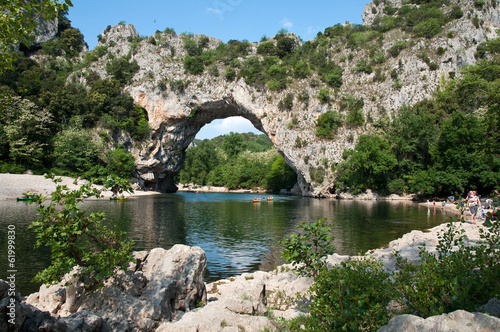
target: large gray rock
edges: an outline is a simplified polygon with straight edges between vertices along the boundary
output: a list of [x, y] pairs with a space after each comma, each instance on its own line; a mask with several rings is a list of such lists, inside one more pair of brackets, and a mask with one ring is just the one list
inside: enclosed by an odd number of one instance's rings
[[424, 331], [443, 332], [489, 332], [500, 331], [500, 319], [496, 317], [491, 316], [481, 313], [470, 313], [462, 310], [458, 310], [448, 314], [444, 314], [437, 316], [433, 316], [426, 319], [412, 315], [402, 315], [392, 318], [387, 325], [380, 328], [377, 332], [420, 332]]
[[[76, 325], [95, 327], [101, 326], [116, 331], [134, 330], [153, 331], [161, 321], [173, 319], [179, 311], [189, 311], [195, 308], [198, 304], [206, 301], [206, 291], [203, 277], [206, 266], [206, 256], [201, 248], [176, 245], [169, 250], [157, 248], [147, 252], [136, 252], [137, 264], [132, 264], [128, 270], [120, 273], [106, 281], [103, 288], [91, 293], [86, 292], [81, 284], [71, 283], [67, 286], [63, 285], [68, 281], [72, 282], [72, 276], [67, 276], [66, 280], [56, 285], [49, 287], [42, 286], [39, 292], [29, 296], [26, 302], [42, 310], [48, 310], [52, 313], [66, 317], [65, 321], [71, 326]], [[102, 317], [107, 324], [100, 324], [98, 317]], [[82, 310], [89, 314], [81, 314]], [[74, 313], [81, 313], [75, 317]]]
[[202, 308], [185, 314], [180, 321], [172, 322], [165, 322], [158, 327], [157, 332], [194, 332], [201, 331], [205, 332], [236, 331], [254, 332], [268, 330], [273, 327], [273, 323], [267, 318], [263, 316], [244, 315], [235, 313], [229, 310], [220, 308], [213, 303], [210, 303]]

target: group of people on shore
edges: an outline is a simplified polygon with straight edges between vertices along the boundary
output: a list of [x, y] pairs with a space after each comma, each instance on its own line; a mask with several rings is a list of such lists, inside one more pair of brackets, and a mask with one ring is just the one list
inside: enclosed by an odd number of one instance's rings
[[[492, 210], [491, 212], [494, 219], [497, 218], [497, 212], [493, 205], [493, 199], [486, 199], [483, 207], [481, 200], [481, 196], [474, 190], [470, 190], [466, 197], [465, 203], [461, 202], [460, 205], [468, 207], [471, 217], [470, 222], [474, 224], [478, 221], [478, 213], [480, 213], [480, 218], [484, 219], [486, 215], [486, 210]], [[454, 202], [455, 198], [451, 196], [446, 200], [441, 203], [441, 208], [443, 211], [446, 205]], [[434, 201], [431, 203], [428, 199], [427, 204], [429, 208], [431, 204], [436, 206], [436, 202]]]

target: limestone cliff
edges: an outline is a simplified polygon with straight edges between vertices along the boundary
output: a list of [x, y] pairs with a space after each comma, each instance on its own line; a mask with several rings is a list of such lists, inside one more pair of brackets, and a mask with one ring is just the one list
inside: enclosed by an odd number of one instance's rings
[[[443, 7], [443, 11], [448, 11], [451, 5], [458, 5], [464, 13], [463, 17], [447, 23], [442, 31], [433, 38], [418, 38], [400, 29], [390, 30], [375, 42], [383, 61], [369, 74], [356, 68], [357, 64], [371, 57], [369, 49], [361, 47], [355, 48], [329, 43], [325, 57], [343, 67], [342, 86], [334, 91], [332, 103], [321, 103], [317, 97], [320, 89], [328, 86], [314, 73], [305, 79], [293, 79], [284, 90], [279, 92], [246, 84], [243, 77], [230, 82], [222, 75], [214, 76], [206, 69], [201, 75], [190, 75], [184, 68], [183, 60], [186, 54], [182, 37], [170, 32], [156, 33], [154, 42], [150, 38], [137, 38], [139, 34], [132, 25], [118, 25], [104, 31], [97, 46], [108, 53], [82, 72], [80, 79], [85, 84], [85, 72], [94, 71], [102, 78], [107, 77], [106, 64], [110, 57], [119, 57], [130, 54], [130, 61], [136, 61], [140, 67], [132, 81], [125, 89], [147, 112], [152, 131], [147, 141], [130, 145], [130, 150], [136, 158], [137, 172], [147, 187], [158, 185], [158, 190], [175, 191], [173, 176], [179, 172], [185, 157], [185, 150], [202, 127], [213, 120], [233, 116], [242, 116], [251, 121], [255, 127], [270, 137], [275, 147], [297, 174], [301, 195], [318, 197], [329, 196], [334, 191], [332, 166], [341, 161], [343, 150], [353, 148], [360, 134], [377, 130], [376, 125], [390, 120], [390, 116], [405, 104], [411, 105], [431, 97], [442, 82], [459, 75], [459, 71], [465, 66], [475, 62], [474, 54], [477, 44], [499, 36], [496, 30], [500, 27], [498, 4], [489, 2], [479, 9], [472, 0], [451, 0], [449, 7]], [[339, 103], [346, 94], [363, 101], [364, 125], [359, 127], [342, 127], [333, 140], [319, 139], [315, 133], [315, 124], [318, 117], [330, 109], [346, 113]], [[372, 24], [377, 16], [383, 15], [385, 6], [389, 5], [389, 1], [374, 1], [366, 5], [363, 14], [364, 24]], [[292, 109], [284, 110], [278, 104], [290, 93], [294, 96]], [[208, 37], [205, 49], [214, 49], [220, 44], [219, 40]], [[390, 52], [397, 42], [405, 42], [407, 46], [396, 55]], [[249, 54], [241, 59], [257, 56], [258, 43], [252, 43]], [[300, 102], [298, 96], [306, 91], [310, 97], [308, 104]], [[224, 73], [226, 67], [221, 63], [216, 63], [219, 72]], [[392, 7], [401, 7], [401, 0], [391, 2]], [[168, 82], [177, 82], [182, 85], [177, 89]], [[189, 37], [195, 40], [207, 37], [196, 35]], [[393, 72], [397, 72], [397, 81], [390, 78]], [[311, 176], [319, 171], [321, 176]]]

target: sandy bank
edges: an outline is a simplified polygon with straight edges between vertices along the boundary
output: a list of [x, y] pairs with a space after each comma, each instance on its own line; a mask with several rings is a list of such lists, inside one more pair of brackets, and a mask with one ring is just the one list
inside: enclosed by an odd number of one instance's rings
[[[46, 179], [43, 175], [11, 174], [0, 173], [0, 200], [12, 200], [18, 197], [22, 197], [24, 193], [28, 192], [32, 193], [36, 193], [48, 196], [56, 189], [56, 185], [50, 179]], [[67, 185], [69, 189], [78, 189], [82, 183], [75, 184], [75, 179], [73, 178], [63, 176], [60, 184]], [[134, 194], [124, 193], [125, 196], [134, 196], [158, 194], [157, 192], [147, 191], [134, 191]], [[104, 190], [103, 194], [106, 198], [112, 195], [111, 191]], [[102, 189], [102, 186], [96, 185], [96, 187]]]
[[240, 189], [231, 190], [225, 187], [209, 186], [202, 186], [190, 184], [184, 185], [178, 184], [178, 192], [192, 192], [215, 193], [251, 193], [260, 194], [267, 192], [264, 190]]

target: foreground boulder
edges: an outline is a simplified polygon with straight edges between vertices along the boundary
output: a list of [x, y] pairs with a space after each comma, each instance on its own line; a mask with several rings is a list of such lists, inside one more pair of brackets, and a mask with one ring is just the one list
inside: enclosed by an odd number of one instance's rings
[[392, 318], [387, 325], [379, 329], [378, 332], [413, 332], [422, 331], [445, 332], [475, 332], [479, 331], [486, 332], [500, 331], [500, 320], [499, 318], [476, 312], [472, 313], [462, 310], [458, 310], [450, 313], [430, 317], [426, 319], [412, 315], [402, 315]]
[[304, 295], [312, 284], [312, 278], [299, 277], [292, 271], [289, 265], [280, 267], [273, 271], [269, 272], [258, 271], [250, 274], [246, 273], [239, 276], [217, 281], [207, 285], [208, 303], [204, 306], [187, 313], [176, 321], [162, 323], [158, 328], [157, 332], [182, 332], [201, 331], [208, 332], [231, 331], [277, 331], [276, 321], [268, 317], [288, 319], [294, 318], [305, 313], [301, 311], [302, 302], [297, 302], [297, 294]]
[[0, 331], [46, 331], [69, 332], [105, 332], [110, 331], [109, 327], [103, 319], [97, 315], [87, 311], [82, 311], [63, 318], [56, 318], [46, 311], [42, 311], [26, 303], [22, 303], [22, 299], [17, 291], [11, 296], [13, 292], [9, 292], [10, 284], [0, 279]]
[[137, 263], [131, 265], [127, 271], [122, 271], [107, 281], [102, 289], [89, 293], [84, 290], [83, 285], [73, 283], [68, 286], [63, 286], [67, 281], [71, 281], [71, 275], [59, 284], [48, 287], [42, 285], [39, 292], [31, 295], [27, 298], [26, 303], [55, 315], [66, 317], [76, 313], [91, 313], [103, 318], [106, 323], [106, 328], [116, 331], [128, 331], [132, 330], [149, 331], [154, 331], [160, 322], [174, 319], [179, 313], [192, 310], [199, 304], [206, 302], [206, 291], [203, 277], [206, 266], [206, 256], [201, 248], [176, 245], [169, 250], [158, 248], [148, 251], [136, 252]]

